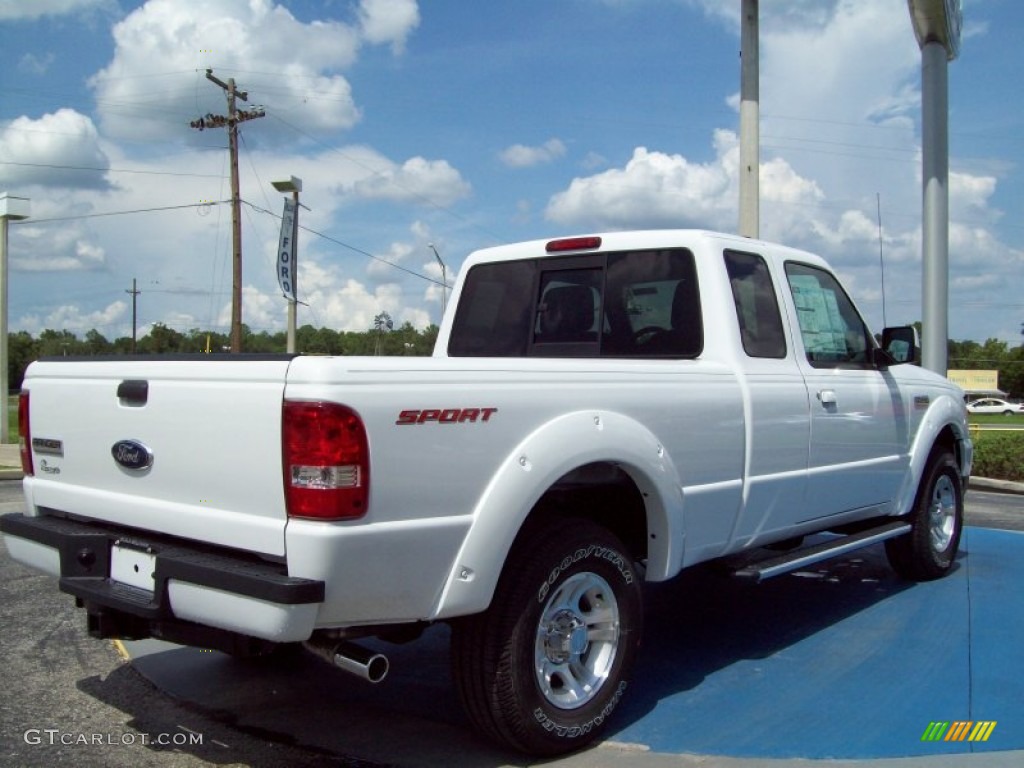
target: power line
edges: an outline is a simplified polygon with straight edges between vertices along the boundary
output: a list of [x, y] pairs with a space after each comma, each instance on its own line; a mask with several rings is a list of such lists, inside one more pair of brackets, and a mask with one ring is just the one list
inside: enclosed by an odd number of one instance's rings
[[152, 175], [209, 178], [220, 178], [221, 175], [178, 172], [131, 169], [126, 169], [68, 165], [9, 161], [0, 161], [0, 165], [6, 165], [64, 170], [85, 171], [108, 173], [118, 173]]
[[[231, 200], [221, 200], [208, 202], [121, 211], [77, 215], [73, 216], [30, 219], [33, 224], [69, 221], [94, 218], [196, 208], [229, 204]], [[385, 264], [406, 273], [431, 283], [441, 286], [442, 282], [376, 255], [321, 232], [300, 224], [302, 230], [354, 252]], [[279, 215], [243, 199], [240, 202], [255, 211], [272, 216], [279, 219]], [[16, 225], [21, 222], [11, 222]]]
[[[311, 234], [359, 254], [431, 283], [441, 286], [443, 283], [433, 278], [378, 256], [326, 234], [300, 224], [299, 228]], [[281, 219], [279, 215], [243, 200], [244, 204], [256, 211]]]
[[[133, 214], [208, 207], [214, 205], [230, 204], [230, 200], [225, 200], [167, 206], [163, 206], [122, 211], [106, 212], [90, 214], [82, 214], [73, 216], [25, 219], [25, 221], [33, 224], [68, 221]], [[22, 223], [11, 221], [12, 224]]]

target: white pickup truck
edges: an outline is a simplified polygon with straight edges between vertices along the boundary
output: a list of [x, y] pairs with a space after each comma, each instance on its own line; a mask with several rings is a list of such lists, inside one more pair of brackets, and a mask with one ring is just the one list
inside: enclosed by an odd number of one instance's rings
[[19, 412], [27, 512], [0, 519], [11, 557], [59, 577], [60, 589], [76, 597], [96, 638], [157, 638], [242, 654], [303, 642], [338, 665], [376, 681], [388, 670], [386, 657], [352, 641], [360, 638], [409, 639], [433, 622], [451, 623], [454, 679], [469, 718], [488, 735], [531, 754], [552, 755], [578, 748], [600, 734], [627, 690], [642, 632], [642, 581], [663, 581], [695, 563], [738, 555], [737, 576], [758, 580], [882, 540], [894, 569], [911, 580], [937, 578], [951, 569], [958, 547], [973, 452], [961, 390], [915, 364], [913, 328], [888, 329], [878, 343], [826, 263], [815, 255], [759, 241], [699, 231], [616, 232], [478, 250], [465, 263], [432, 358], [261, 356], [166, 358], [48, 359], [32, 363], [24, 381]]

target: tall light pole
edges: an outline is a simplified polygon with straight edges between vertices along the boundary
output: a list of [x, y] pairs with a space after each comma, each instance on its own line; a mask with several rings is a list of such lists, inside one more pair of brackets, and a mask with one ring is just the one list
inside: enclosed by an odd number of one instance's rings
[[[287, 209], [282, 222], [282, 230], [277, 262], [279, 283], [288, 301], [287, 332], [286, 349], [288, 353], [296, 353], [297, 296], [297, 268], [299, 197], [302, 187], [302, 180], [292, 175], [289, 180], [270, 182], [278, 192], [292, 192], [293, 211], [290, 235], [288, 234]], [[285, 242], [290, 237], [290, 244]]]
[[446, 295], [447, 289], [446, 266], [439, 255], [437, 250], [433, 243], [428, 243], [428, 246], [433, 252], [442, 272], [442, 299], [441, 303], [442, 313], [442, 322], [446, 311]]
[[4, 192], [0, 197], [0, 392], [3, 396], [2, 407], [0, 407], [0, 445], [8, 442], [9, 423], [8, 404], [9, 382], [8, 323], [8, 226], [10, 220], [22, 220], [29, 217], [30, 206], [27, 198], [13, 197]]
[[739, 202], [739, 234], [744, 237], [759, 238], [759, 11], [758, 0], [741, 0], [741, 56]]
[[948, 103], [948, 63], [959, 55], [962, 12], [960, 0], [908, 0], [913, 26], [922, 53], [922, 181], [923, 203], [922, 240], [923, 279], [922, 290], [922, 367], [943, 375], [947, 374], [948, 354]]

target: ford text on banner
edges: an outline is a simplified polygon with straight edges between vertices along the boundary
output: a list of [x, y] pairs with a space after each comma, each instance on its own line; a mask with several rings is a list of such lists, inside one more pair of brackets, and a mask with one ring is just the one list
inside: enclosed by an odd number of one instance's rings
[[296, 263], [295, 256], [296, 226], [297, 222], [295, 201], [285, 197], [278, 253], [277, 268], [279, 285], [286, 298], [290, 301], [296, 301], [295, 286]]

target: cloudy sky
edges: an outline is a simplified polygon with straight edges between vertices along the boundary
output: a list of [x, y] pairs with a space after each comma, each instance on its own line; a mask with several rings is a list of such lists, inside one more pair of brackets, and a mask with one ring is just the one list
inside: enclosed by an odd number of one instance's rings
[[[254, 330], [281, 330], [287, 313], [273, 272], [282, 198], [270, 182], [295, 176], [303, 180], [300, 250], [300, 323], [364, 331], [381, 310], [418, 327], [440, 320], [440, 270], [429, 243], [443, 256], [451, 282], [469, 251], [502, 242], [613, 229], [679, 227], [737, 229], [739, 0], [432, 0], [0, 0], [0, 191], [31, 199], [31, 219], [10, 226], [10, 323], [12, 330], [98, 330], [109, 338], [131, 334], [131, 280], [137, 280], [140, 331], [159, 321], [178, 330], [229, 328], [231, 286], [231, 215], [226, 131], [190, 129], [190, 120], [226, 112], [224, 92], [204, 75], [231, 78], [266, 115], [242, 124], [240, 162], [244, 264], [243, 320]], [[761, 3], [761, 236], [819, 252], [835, 264], [873, 327], [920, 320], [920, 57], [905, 0], [767, 0]], [[1024, 6], [1019, 0], [965, 0], [962, 56], [950, 65], [950, 336], [955, 339], [1019, 341], [1024, 312], [1024, 108], [1019, 104]]]

